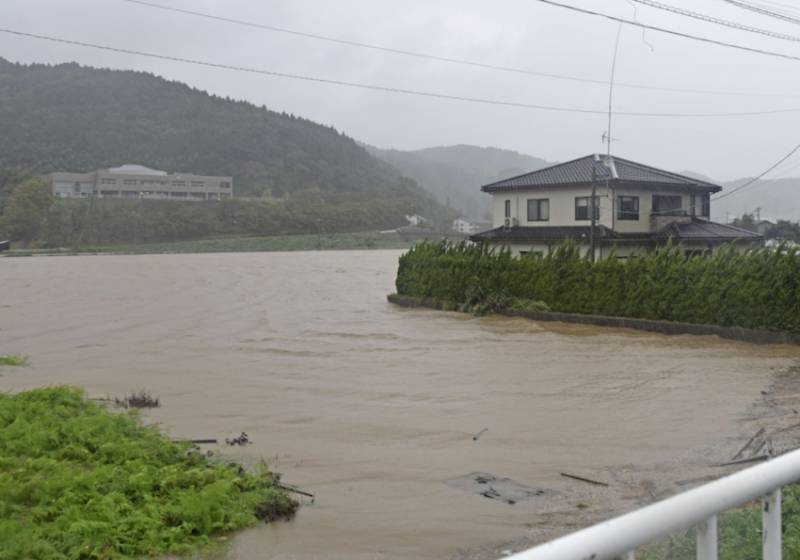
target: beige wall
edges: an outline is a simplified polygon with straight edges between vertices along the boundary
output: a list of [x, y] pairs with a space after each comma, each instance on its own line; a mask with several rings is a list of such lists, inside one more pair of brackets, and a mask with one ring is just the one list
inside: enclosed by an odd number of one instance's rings
[[[493, 228], [504, 226], [505, 214], [505, 200], [511, 200], [511, 217], [517, 219], [517, 226], [583, 226], [590, 225], [590, 220], [575, 221], [575, 198], [591, 196], [591, 187], [562, 187], [561, 188], [518, 190], [493, 193]], [[600, 208], [600, 218], [597, 223], [622, 233], [651, 232], [651, 218], [653, 195], [682, 196], [682, 209], [686, 214], [690, 214], [690, 194], [677, 191], [627, 188], [609, 192], [604, 185], [597, 187], [597, 203]], [[639, 198], [639, 220], [617, 220], [615, 214], [617, 206], [616, 201], [618, 196], [635, 196]], [[538, 221], [528, 222], [527, 217], [527, 203], [528, 199], [549, 199], [550, 216], [548, 221]], [[675, 221], [676, 217], [665, 217], [667, 222]], [[663, 225], [664, 220], [659, 220], [658, 229]]]
[[[573, 187], [566, 188], [520, 190], [495, 193], [493, 197], [493, 227], [500, 227], [504, 225], [505, 215], [505, 200], [511, 200], [511, 218], [517, 218], [519, 226], [587, 226], [591, 224], [590, 220], [575, 221], [575, 198], [580, 197], [591, 197], [591, 188]], [[528, 199], [549, 199], [549, 221], [527, 221], [527, 203]], [[612, 227], [611, 201], [606, 196], [606, 188], [598, 188], [597, 193], [600, 210], [600, 218], [597, 224]]]

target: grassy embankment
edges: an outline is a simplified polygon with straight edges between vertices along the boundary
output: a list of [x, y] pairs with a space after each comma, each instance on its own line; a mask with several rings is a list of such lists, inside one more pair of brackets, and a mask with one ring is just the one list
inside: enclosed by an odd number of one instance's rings
[[[350, 233], [319, 235], [293, 235], [258, 237], [224, 237], [209, 239], [141, 244], [128, 244], [80, 247], [47, 251], [54, 253], [134, 253], [140, 254], [173, 253], [247, 252], [335, 250], [396, 249], [403, 249], [412, 246], [409, 242], [386, 240], [377, 232]], [[25, 252], [6, 253], [6, 256], [21, 256], [29, 254]]]
[[0, 558], [7, 560], [34, 558], [39, 560], [136, 558], [172, 554], [191, 554], [210, 550], [224, 533], [255, 525], [260, 521], [292, 517], [298, 505], [285, 490], [278, 487], [279, 476], [261, 467], [251, 474], [243, 471], [239, 465], [209, 458], [189, 443], [174, 443], [154, 428], [143, 428], [136, 413], [113, 413], [87, 399], [81, 389], [58, 387], [30, 391], [14, 395], [0, 394]]

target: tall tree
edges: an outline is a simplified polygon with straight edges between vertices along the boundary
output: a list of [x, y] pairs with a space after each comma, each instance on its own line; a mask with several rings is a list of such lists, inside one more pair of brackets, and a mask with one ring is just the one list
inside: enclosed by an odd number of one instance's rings
[[22, 241], [23, 246], [27, 247], [39, 231], [46, 220], [53, 198], [52, 192], [49, 182], [41, 176], [36, 176], [21, 183], [12, 193], [6, 203], [3, 213], [0, 217], [0, 230], [14, 241]]

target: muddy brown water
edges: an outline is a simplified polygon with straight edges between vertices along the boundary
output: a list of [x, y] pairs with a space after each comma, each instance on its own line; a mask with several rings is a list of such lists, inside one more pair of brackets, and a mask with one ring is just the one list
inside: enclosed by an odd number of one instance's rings
[[399, 251], [339, 252], [0, 258], [0, 353], [29, 354], [31, 366], [0, 369], [0, 390], [13, 391], [53, 384], [81, 385], [90, 394], [117, 396], [144, 388], [161, 397], [162, 408], [145, 413], [145, 423], [159, 422], [173, 437], [225, 439], [246, 431], [254, 444], [244, 447], [207, 446], [248, 463], [263, 458], [289, 482], [316, 494], [315, 503], [302, 508], [294, 521], [261, 526], [234, 537], [230, 559], [273, 558], [444, 558], [458, 550], [520, 538], [537, 513], [534, 503], [506, 504], [483, 498], [443, 483], [480, 471], [535, 487], [561, 491], [565, 480], [558, 473], [671, 460], [719, 438], [741, 436], [738, 420], [769, 382], [772, 368], [785, 367], [800, 356], [797, 346], [754, 346], [710, 337], [674, 336], [501, 317], [477, 318], [462, 314], [396, 307], [385, 300], [393, 290]]

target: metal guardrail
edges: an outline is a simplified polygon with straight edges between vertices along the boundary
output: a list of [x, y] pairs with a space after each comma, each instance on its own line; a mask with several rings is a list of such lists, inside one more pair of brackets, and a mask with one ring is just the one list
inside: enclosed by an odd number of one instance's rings
[[778, 560], [782, 559], [781, 538], [781, 487], [800, 480], [800, 450], [795, 450], [772, 460], [657, 503], [508, 557], [514, 560], [607, 560], [617, 558], [633, 560], [635, 550], [677, 531], [697, 526], [697, 555], [699, 560], [717, 560], [717, 514], [762, 496], [762, 535], [764, 560]]

